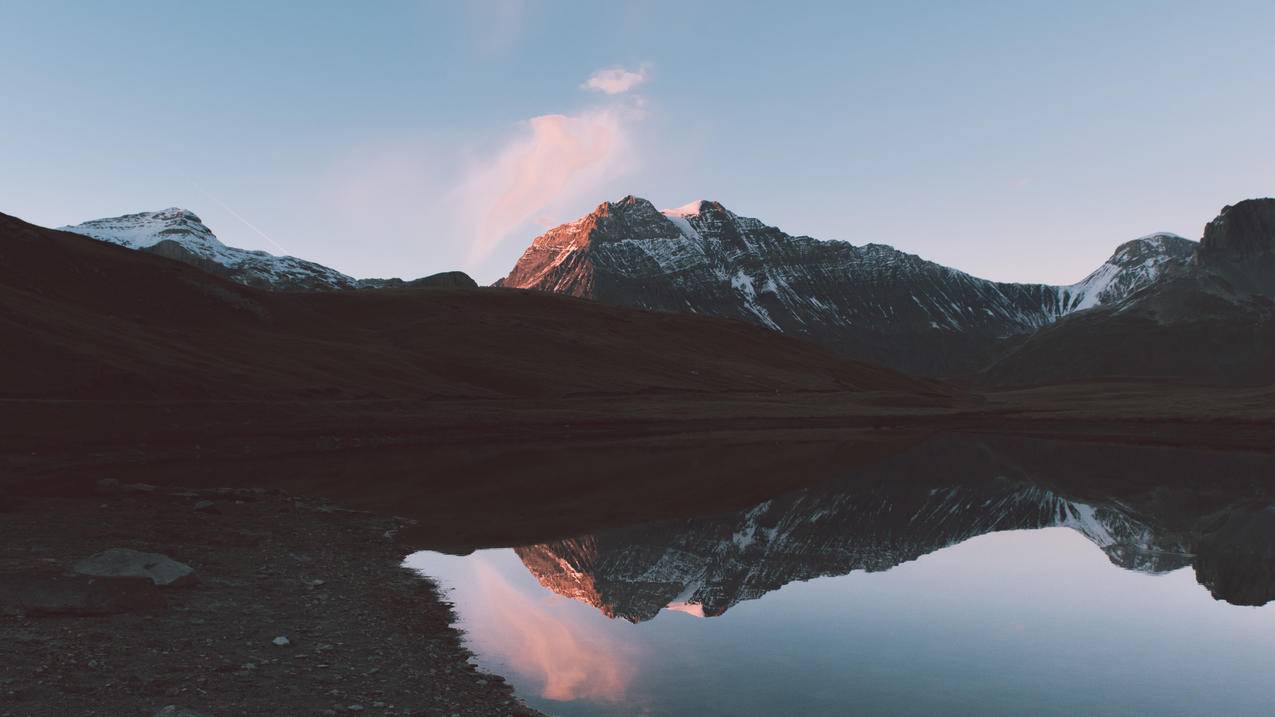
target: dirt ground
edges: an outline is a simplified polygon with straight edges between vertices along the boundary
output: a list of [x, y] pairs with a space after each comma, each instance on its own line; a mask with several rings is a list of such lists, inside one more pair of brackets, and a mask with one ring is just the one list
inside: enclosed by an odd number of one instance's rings
[[[150, 715], [170, 704], [211, 715], [537, 715], [517, 700], [501, 677], [476, 672], [434, 584], [400, 567], [405, 551], [396, 538], [408, 521], [334, 508], [326, 503], [265, 491], [140, 490], [108, 485], [93, 496], [24, 498], [0, 514], [0, 669], [0, 715]], [[62, 578], [76, 561], [111, 547], [161, 553], [193, 567], [199, 583], [191, 587], [158, 588], [145, 581], [143, 592], [88, 603], [40, 597], [40, 581]], [[40, 602], [55, 614], [40, 614]]]

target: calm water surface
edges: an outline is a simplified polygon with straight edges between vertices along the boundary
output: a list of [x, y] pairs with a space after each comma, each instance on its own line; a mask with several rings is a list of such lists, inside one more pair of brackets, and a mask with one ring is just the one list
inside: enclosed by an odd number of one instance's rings
[[735, 715], [954, 714], [1265, 715], [1275, 713], [1275, 604], [1275, 510], [1263, 498], [1265, 464], [1221, 463], [1207, 490], [1168, 478], [1110, 495], [1087, 484], [1046, 482], [1043, 470], [976, 462], [944, 480], [921, 469], [935, 462], [954, 467], [944, 450], [889, 465], [882, 472], [791, 494], [736, 513], [618, 530], [533, 546], [481, 551], [462, 558], [421, 551], [406, 562], [447, 587], [480, 666], [508, 677], [529, 704], [555, 715]]

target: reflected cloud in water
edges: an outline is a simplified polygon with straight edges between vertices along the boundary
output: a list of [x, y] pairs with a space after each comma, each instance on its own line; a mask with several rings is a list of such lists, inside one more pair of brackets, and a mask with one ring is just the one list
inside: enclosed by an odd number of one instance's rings
[[592, 629], [587, 616], [564, 608], [562, 602], [515, 586], [508, 568], [499, 566], [499, 554], [483, 551], [467, 558], [446, 558], [451, 563], [447, 583], [452, 589], [450, 598], [463, 608], [468, 642], [476, 652], [503, 665], [526, 681], [539, 685], [537, 694], [551, 700], [623, 701], [635, 670], [636, 651], [618, 642], [611, 635]]

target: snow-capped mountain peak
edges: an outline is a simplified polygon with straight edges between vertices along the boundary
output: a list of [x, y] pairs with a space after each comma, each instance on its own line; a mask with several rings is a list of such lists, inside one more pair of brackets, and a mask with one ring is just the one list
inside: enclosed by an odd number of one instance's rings
[[1088, 309], [1102, 304], [1116, 302], [1157, 281], [1167, 268], [1185, 263], [1194, 254], [1197, 243], [1175, 234], [1162, 232], [1143, 236], [1120, 245], [1110, 259], [1080, 282], [1060, 289], [1068, 313]]
[[193, 211], [176, 207], [88, 221], [81, 224], [61, 227], [62, 231], [77, 233], [120, 246], [156, 254], [187, 263], [242, 284], [275, 290], [348, 289], [355, 287], [355, 280], [326, 266], [289, 256], [277, 256], [264, 252], [229, 247], [222, 243]]
[[183, 244], [206, 245], [220, 247], [224, 246], [194, 212], [177, 207], [152, 212], [145, 212], [89, 221], [79, 225], [62, 227], [62, 230], [83, 234], [104, 241], [135, 249], [141, 249], [153, 246], [162, 241], [176, 241]]

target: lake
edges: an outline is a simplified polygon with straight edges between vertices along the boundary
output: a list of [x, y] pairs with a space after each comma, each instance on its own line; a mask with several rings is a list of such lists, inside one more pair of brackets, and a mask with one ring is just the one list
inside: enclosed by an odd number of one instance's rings
[[1269, 458], [1241, 455], [1099, 448], [1089, 457], [1055, 444], [1007, 444], [989, 452], [983, 440], [973, 454], [963, 442], [936, 443], [847, 477], [729, 513], [616, 529], [530, 546], [483, 550], [464, 556], [418, 551], [405, 563], [442, 583], [481, 667], [507, 677], [529, 704], [554, 715], [736, 715], [953, 714], [1266, 715], [1275, 703], [1275, 511], [1268, 496]]

